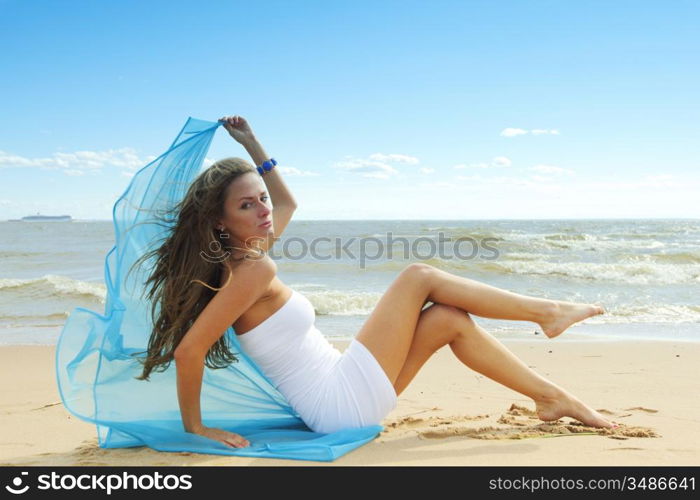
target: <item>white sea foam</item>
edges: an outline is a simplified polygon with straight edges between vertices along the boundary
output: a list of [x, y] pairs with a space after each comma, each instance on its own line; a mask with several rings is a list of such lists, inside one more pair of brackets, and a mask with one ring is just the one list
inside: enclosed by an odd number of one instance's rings
[[34, 295], [38, 292], [47, 295], [66, 297], [87, 296], [98, 299], [104, 302], [106, 295], [106, 288], [103, 283], [89, 282], [74, 279], [59, 275], [47, 274], [40, 278], [32, 279], [22, 279], [4, 278], [0, 279], [0, 290], [6, 293], [10, 293], [17, 298], [23, 297], [28, 298]]
[[700, 264], [689, 264], [683, 265], [655, 263], [643, 260], [614, 263], [580, 262], [561, 262], [531, 261], [501, 259], [481, 264], [481, 270], [502, 274], [514, 273], [526, 275], [569, 278], [590, 281], [636, 284], [687, 284], [700, 282]]
[[[606, 314], [593, 317], [586, 320], [587, 323], [598, 324], [616, 324], [653, 322], [668, 323], [677, 323], [700, 322], [700, 306], [667, 304], [663, 303], [634, 304], [609, 302], [605, 301]], [[332, 290], [328, 290], [321, 292], [302, 292], [312, 303], [318, 315], [335, 315], [339, 316], [354, 315], [369, 315], [374, 309], [382, 295], [378, 293]], [[291, 286], [297, 290], [296, 285]]]
[[[336, 315], [340, 316], [355, 315], [366, 315], [370, 313], [381, 297], [380, 293], [353, 291], [325, 290], [326, 291], [308, 292], [302, 292], [309, 300], [313, 305], [318, 315]], [[291, 287], [297, 288], [296, 284]]]

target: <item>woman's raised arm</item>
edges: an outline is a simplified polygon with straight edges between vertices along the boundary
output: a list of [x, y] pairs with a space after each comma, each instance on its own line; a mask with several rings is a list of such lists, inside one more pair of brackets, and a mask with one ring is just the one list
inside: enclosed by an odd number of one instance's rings
[[[220, 119], [223, 123], [224, 128], [228, 131], [231, 136], [245, 148], [251, 157], [256, 167], [262, 166], [263, 162], [269, 160], [270, 158], [258, 140], [248, 122], [241, 116], [236, 115]], [[262, 176], [270, 196], [273, 207], [278, 208], [297, 207], [297, 203], [291, 192], [275, 168]]]
[[[261, 247], [266, 251], [271, 247], [275, 239], [280, 237], [293, 215], [297, 207], [297, 203], [278, 170], [275, 168], [263, 174], [262, 178], [270, 197], [273, 208], [272, 212], [274, 235], [274, 239], [265, 242]], [[245, 148], [256, 166], [260, 166], [270, 158], [244, 118], [237, 115], [220, 119], [231, 136]]]

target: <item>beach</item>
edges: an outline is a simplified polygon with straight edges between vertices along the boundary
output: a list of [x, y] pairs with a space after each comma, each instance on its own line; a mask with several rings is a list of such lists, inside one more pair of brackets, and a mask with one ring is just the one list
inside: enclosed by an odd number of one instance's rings
[[[700, 222], [695, 220], [373, 221], [293, 221], [275, 248], [280, 280], [309, 299], [315, 309], [316, 326], [331, 343], [344, 350], [399, 272], [411, 262], [424, 262], [448, 272], [533, 297], [602, 304], [607, 312], [574, 325], [556, 339], [547, 339], [532, 322], [476, 318], [477, 322], [535, 370], [622, 426], [613, 432], [586, 428], [567, 418], [548, 425], [532, 415], [533, 401], [461, 365], [448, 346], [435, 353], [400, 397], [396, 408], [383, 420], [384, 431], [372, 441], [331, 462], [313, 462], [322, 465], [693, 465], [699, 464], [700, 406], [697, 396], [698, 362], [700, 351], [700, 306], [697, 301], [700, 278]], [[0, 402], [0, 465], [306, 465], [308, 461], [159, 452], [146, 448], [99, 449], [95, 426], [71, 414], [62, 404], [56, 381], [55, 349], [65, 323], [80, 308], [109, 315], [109, 291], [104, 278], [105, 256], [115, 241], [110, 221], [75, 221], [67, 223], [0, 223], [0, 361], [3, 398]], [[123, 331], [136, 346], [146, 345], [148, 327]], [[71, 341], [80, 346], [87, 332], [78, 326], [71, 331]], [[478, 252], [471, 256], [463, 243], [473, 243]]]
[[[499, 465], [509, 466], [558, 465], [608, 466], [693, 465], [700, 463], [700, 400], [696, 397], [700, 346], [697, 342], [589, 340], [579, 341], [566, 340], [566, 334], [556, 339], [543, 338], [503, 339], [503, 343], [528, 365], [622, 426], [614, 431], [587, 429], [567, 417], [548, 425], [529, 414], [535, 407], [533, 401], [463, 366], [446, 346], [432, 356], [399, 398], [397, 408], [383, 420], [384, 430], [372, 441], [331, 462], [324, 462], [159, 452], [145, 447], [114, 449], [98, 448], [95, 427], [71, 415], [62, 405], [56, 384], [54, 363], [55, 345], [8, 345], [0, 347], [1, 399], [0, 408], [0, 465], [165, 466], [323, 465], [468, 466]], [[332, 341], [342, 352], [349, 342]]]
[[[214, 2], [199, 10], [184, 2], [169, 2], [154, 16], [150, 2], [127, 2], [1, 2], [6, 50], [3, 59], [3, 133], [0, 158], [0, 466], [517, 466], [657, 466], [700, 466], [700, 180], [697, 105], [700, 2], [472, 2], [327, 2], [321, 6], [282, 2]], [[462, 359], [540, 399], [546, 397], [512, 358], [486, 356], [487, 344], [463, 340], [474, 330], [420, 319], [428, 303], [467, 315], [527, 366], [620, 426], [594, 429], [570, 418], [541, 422], [533, 400], [463, 365], [448, 344], [432, 355], [385, 416], [391, 390], [377, 369], [391, 375], [415, 361], [437, 335], [460, 334]], [[202, 425], [250, 435], [250, 457], [229, 456], [224, 444], [184, 432], [183, 415], [189, 429]], [[384, 345], [340, 358], [325, 342], [344, 352], [359, 335]], [[588, 422], [601, 422], [575, 405], [551, 405], [549, 415], [566, 406]], [[19, 472], [5, 488], [16, 494], [26, 486]], [[665, 489], [656, 479], [637, 489]], [[226, 19], [233, 28], [212, 29]]]

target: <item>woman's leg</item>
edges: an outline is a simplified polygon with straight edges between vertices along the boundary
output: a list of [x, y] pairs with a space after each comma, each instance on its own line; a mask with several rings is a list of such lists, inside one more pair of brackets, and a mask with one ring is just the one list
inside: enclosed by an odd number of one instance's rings
[[602, 307], [594, 305], [535, 298], [500, 289], [474, 280], [457, 276], [430, 266], [434, 276], [433, 285], [427, 299], [433, 302], [456, 306], [471, 314], [485, 318], [529, 321], [538, 323], [546, 335], [552, 339], [574, 323], [604, 312]]
[[394, 385], [407, 360], [422, 309], [427, 300], [488, 317], [536, 321], [545, 329], [555, 328], [560, 330], [557, 334], [573, 323], [600, 312], [597, 307], [583, 304], [572, 304], [532, 298], [502, 290], [471, 280], [455, 276], [424, 264], [411, 264], [404, 269], [382, 297], [356, 337], [376, 358]]
[[601, 307], [585, 304], [579, 304], [533, 298], [503, 290], [472, 280], [456, 276], [422, 263], [415, 263], [407, 266], [387, 289], [357, 335], [357, 339], [369, 348], [382, 365], [393, 383], [404, 364], [417, 324], [421, 309], [428, 301], [456, 307], [473, 315], [494, 318], [532, 321], [539, 324], [547, 335], [551, 337], [559, 334], [573, 323], [602, 312]]
[[457, 358], [470, 368], [506, 386], [531, 398], [536, 404], [538, 416], [543, 420], [555, 420], [564, 416], [569, 416], [577, 419], [587, 425], [599, 427], [610, 427], [611, 423], [594, 410], [584, 404], [566, 391], [535, 372], [526, 365], [495, 338], [474, 322], [470, 315], [457, 308], [440, 304], [435, 304], [421, 312], [411, 347], [403, 367], [394, 386], [397, 394], [403, 392], [418, 371], [433, 353], [448, 344]]
[[428, 359], [438, 350], [454, 341], [460, 334], [461, 327], [463, 318], [467, 316], [465, 312], [457, 308], [440, 304], [433, 304], [421, 311], [408, 354], [399, 374], [393, 385], [397, 395], [401, 394]]

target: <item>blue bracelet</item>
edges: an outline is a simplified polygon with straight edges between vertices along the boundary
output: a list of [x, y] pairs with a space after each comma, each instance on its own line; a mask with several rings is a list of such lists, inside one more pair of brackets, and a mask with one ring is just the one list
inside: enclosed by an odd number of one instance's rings
[[277, 165], [277, 161], [273, 158], [270, 158], [270, 160], [264, 161], [262, 165], [257, 167], [258, 172], [261, 176], [265, 173], [270, 171]]

